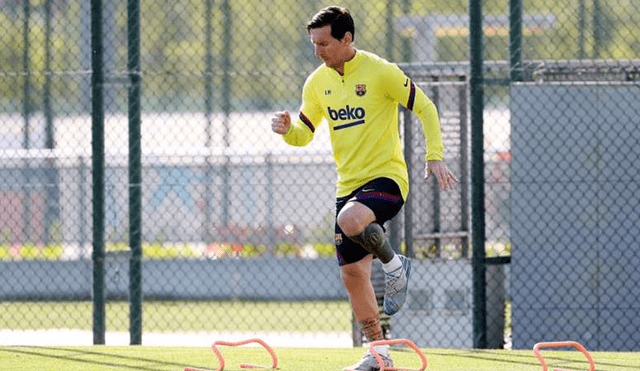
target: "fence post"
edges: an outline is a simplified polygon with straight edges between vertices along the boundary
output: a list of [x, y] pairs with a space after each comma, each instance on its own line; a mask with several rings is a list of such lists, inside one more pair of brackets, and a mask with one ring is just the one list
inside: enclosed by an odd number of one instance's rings
[[[30, 126], [31, 105], [30, 92], [31, 85], [30, 76], [30, 59], [29, 55], [30, 43], [29, 35], [30, 25], [30, 1], [28, 0], [24, 2], [23, 9], [24, 13], [23, 30], [23, 42], [24, 46], [23, 55], [23, 69], [24, 73], [23, 77], [24, 79], [23, 92], [24, 96], [23, 107], [24, 128], [23, 147], [25, 149], [31, 149]], [[27, 230], [27, 234], [31, 231]]]
[[586, 59], [585, 44], [585, 34], [587, 25], [586, 24], [586, 13], [585, 0], [578, 0], [578, 28], [579, 32], [578, 39], [578, 59]]
[[[55, 145], [54, 139], [53, 116], [53, 111], [51, 98], [52, 80], [52, 72], [51, 68], [52, 54], [52, 45], [51, 41], [52, 27], [51, 22], [52, 14], [51, 10], [52, 4], [52, 0], [45, 0], [45, 38], [44, 42], [45, 56], [45, 80], [43, 92], [43, 107], [45, 122], [45, 138], [44, 147], [47, 149], [54, 149]], [[44, 229], [43, 243], [47, 245], [52, 242], [56, 243], [60, 241], [52, 241], [54, 230], [54, 222], [60, 220], [58, 209], [59, 201], [59, 178], [55, 160], [50, 158], [45, 161], [46, 180], [47, 184], [45, 193], [47, 198], [44, 217]]]
[[45, 120], [45, 148], [50, 149], [54, 149], [53, 113], [51, 98], [52, 74], [51, 68], [52, 52], [51, 34], [52, 32], [51, 20], [52, 16], [51, 12], [52, 0], [45, 0], [45, 39], [44, 43], [45, 55], [45, 82], [43, 96], [43, 105]]
[[510, 79], [512, 82], [517, 81], [523, 81], [522, 47], [523, 43], [522, 34], [522, 0], [510, 0], [509, 5], [509, 29], [510, 41], [509, 46], [510, 68]]
[[471, 155], [472, 167], [471, 171], [472, 193], [472, 237], [473, 295], [473, 342], [475, 348], [486, 348], [487, 344], [486, 337], [486, 288], [485, 265], [485, 207], [484, 203], [485, 193], [484, 185], [483, 116], [484, 101], [483, 78], [483, 47], [482, 0], [469, 0], [470, 37], [470, 65], [471, 73], [470, 80], [471, 102]]
[[[26, 150], [31, 149], [31, 139], [30, 135], [31, 129], [30, 125], [31, 107], [31, 99], [30, 58], [29, 54], [30, 46], [29, 37], [31, 6], [29, 0], [26, 0], [23, 5], [24, 18], [23, 23], [23, 43], [24, 45], [22, 63], [23, 62], [23, 118], [24, 122], [23, 131], [23, 143], [22, 147]], [[30, 242], [32, 233], [31, 222], [32, 217], [31, 212], [32, 209], [31, 200], [32, 193], [29, 186], [31, 182], [31, 163], [27, 154], [24, 158], [24, 175], [25, 179], [23, 187], [25, 196], [22, 201], [23, 215], [23, 233], [24, 237], [22, 242]]]
[[[413, 240], [413, 208], [411, 199], [408, 199], [404, 206], [404, 226], [405, 248], [404, 254], [408, 257], [414, 257]], [[407, 161], [411, 161], [413, 157], [413, 121], [411, 115], [413, 114], [408, 110], [402, 110], [404, 129], [404, 155]], [[408, 166], [407, 172], [408, 170], [409, 179], [412, 179], [412, 171], [411, 166]]]
[[230, 0], [223, 0], [222, 5], [222, 9], [224, 17], [223, 24], [223, 39], [224, 41], [222, 53], [222, 65], [223, 73], [221, 101], [222, 99], [223, 123], [223, 135], [224, 161], [222, 175], [223, 188], [222, 198], [222, 225], [227, 227], [231, 220], [230, 211], [230, 165], [230, 159], [228, 152], [230, 145], [230, 118], [232, 107], [231, 97], [232, 93], [232, 83], [231, 79], [232, 59], [233, 26], [232, 11]]
[[[404, 205], [404, 227], [405, 249], [404, 254], [408, 257], [414, 257], [413, 244], [413, 220], [412, 216], [413, 210], [412, 203], [409, 198]], [[404, 155], [407, 162], [412, 161], [413, 155], [413, 126], [412, 111], [404, 109], [401, 112], [403, 116], [404, 132]], [[411, 62], [413, 53], [412, 40], [407, 36], [402, 36], [400, 41], [403, 52], [401, 58], [406, 63]], [[411, 7], [411, 0], [402, 0], [401, 5], [402, 16], [409, 16]], [[412, 170], [410, 165], [407, 169], [408, 175], [408, 179], [412, 180]]]
[[93, 344], [105, 344], [105, 273], [104, 258], [105, 254], [104, 247], [104, 205], [105, 193], [104, 174], [105, 166], [104, 143], [104, 97], [103, 93], [104, 85], [103, 52], [102, 0], [91, 0], [91, 20], [92, 76], [91, 80], [92, 100], [91, 108], [92, 112], [92, 185], [93, 200], [92, 204], [93, 212], [93, 249], [92, 253], [93, 271]]
[[142, 340], [142, 271], [141, 260], [142, 256], [141, 237], [142, 227], [141, 216], [142, 212], [141, 205], [141, 116], [140, 87], [141, 83], [140, 62], [140, 5], [139, 0], [128, 0], [127, 11], [127, 19], [128, 61], [127, 66], [130, 82], [128, 94], [129, 146], [129, 211], [130, 215], [129, 226], [129, 240], [131, 253], [129, 270], [130, 278], [129, 294], [130, 316], [130, 345], [140, 345]]
[[603, 44], [603, 20], [602, 11], [601, 7], [600, 0], [593, 0], [593, 52], [592, 59], [600, 59], [600, 54]]
[[[466, 84], [460, 86], [458, 91], [460, 119], [460, 171], [461, 199], [461, 231], [470, 232], [470, 186], [469, 188], [470, 181], [469, 176], [470, 166], [469, 162], [470, 154], [469, 142], [470, 138], [470, 128], [468, 127], [469, 111], [468, 105], [469, 101], [467, 89], [468, 89], [468, 83], [466, 76], [462, 76], [458, 78]], [[461, 240], [461, 255], [465, 258], [469, 257], [470, 234], [468, 234]]]
[[205, 96], [204, 105], [206, 121], [205, 134], [206, 139], [205, 144], [207, 151], [205, 165], [205, 194], [202, 196], [205, 201], [204, 220], [205, 218], [202, 237], [208, 247], [213, 241], [212, 229], [213, 225], [212, 208], [213, 182], [214, 171], [211, 150], [214, 135], [212, 118], [214, 101], [213, 92], [214, 87], [213, 76], [214, 57], [213, 56], [213, 42], [212, 38], [213, 28], [212, 14], [213, 8], [213, 0], [206, 0], [205, 9], [205, 73], [204, 82]]

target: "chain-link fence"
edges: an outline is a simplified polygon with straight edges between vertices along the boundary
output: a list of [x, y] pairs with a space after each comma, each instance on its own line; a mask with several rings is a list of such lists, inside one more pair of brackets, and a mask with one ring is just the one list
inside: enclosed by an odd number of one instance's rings
[[[239, 337], [262, 332], [277, 344], [349, 346], [362, 340], [340, 279], [333, 243], [335, 173], [326, 126], [321, 126], [309, 147], [291, 148], [270, 131], [270, 115], [276, 110], [298, 110], [304, 78], [318, 65], [304, 25], [327, 2], [272, 0], [141, 1], [105, 2], [101, 10], [102, 34], [96, 40], [91, 1], [3, 0], [0, 15], [0, 315], [2, 341], [90, 342], [95, 326], [96, 257], [104, 263], [104, 285], [107, 344], [130, 329], [131, 304], [132, 235], [140, 238], [143, 343], [208, 344], [214, 336]], [[473, 286], [471, 180], [471, 115], [469, 53], [470, 12], [464, 2], [432, 3], [408, 0], [342, 1], [356, 21], [356, 46], [397, 62], [436, 103], [441, 116], [446, 162], [461, 180], [455, 192], [441, 193], [432, 183], [422, 181], [424, 143], [419, 123], [411, 113], [401, 112], [402, 133], [411, 176], [411, 194], [402, 213], [387, 226], [392, 244], [415, 260], [407, 308], [383, 322], [387, 337], [406, 337], [428, 347], [474, 347], [473, 305], [486, 306], [486, 346], [525, 348], [537, 341], [572, 338], [592, 349], [640, 350], [640, 308], [638, 170], [639, 77], [640, 6], [631, 0], [484, 1], [484, 222], [486, 226], [486, 298], [479, 304]], [[97, 42], [103, 51], [104, 171], [103, 234], [105, 255], [95, 255], [95, 138], [92, 51]], [[131, 181], [131, 155], [140, 150], [140, 184]], [[141, 190], [138, 217], [129, 202], [132, 187]], [[137, 81], [141, 82], [140, 111], [131, 110]], [[140, 144], [136, 149], [135, 124], [140, 119]]]
[[511, 196], [513, 259], [513, 321], [514, 346], [521, 347], [542, 336], [581, 339], [585, 345], [595, 349], [626, 350], [638, 349], [639, 312], [638, 287], [640, 276], [637, 266], [639, 259], [639, 216], [638, 177], [640, 169], [635, 160], [638, 156], [638, 135], [640, 87], [639, 82], [640, 63], [608, 65], [596, 63], [592, 65], [541, 66], [538, 83], [523, 83], [512, 86], [511, 95], [513, 161], [512, 166]]

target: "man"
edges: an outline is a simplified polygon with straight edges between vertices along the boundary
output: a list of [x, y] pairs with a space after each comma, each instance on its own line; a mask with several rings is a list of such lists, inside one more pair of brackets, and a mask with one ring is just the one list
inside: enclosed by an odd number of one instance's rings
[[[370, 53], [356, 49], [353, 45], [355, 34], [354, 22], [348, 10], [336, 6], [325, 8], [318, 12], [306, 26], [317, 57], [325, 62], [311, 74], [304, 84], [300, 111], [296, 120], [292, 120], [289, 112], [278, 112], [272, 119], [272, 131], [281, 135], [288, 144], [302, 147], [312, 140], [316, 127], [324, 121], [328, 123], [338, 176], [337, 189], [335, 239], [342, 280], [347, 291], [354, 314], [369, 342], [383, 339], [378, 307], [370, 277], [373, 256], [381, 261], [385, 275], [385, 288], [383, 311], [389, 315], [395, 314], [405, 301], [411, 265], [407, 258], [394, 252], [386, 239], [382, 225], [398, 213], [408, 194], [408, 176], [398, 129], [398, 103], [411, 110], [421, 119], [427, 144], [425, 178], [434, 175], [441, 189], [450, 190], [455, 186], [456, 178], [442, 162], [444, 149], [436, 107], [423, 92], [396, 66]], [[361, 361], [345, 370], [375, 370], [379, 368], [375, 357], [367, 352]], [[393, 366], [386, 347], [375, 348], [388, 366]]]

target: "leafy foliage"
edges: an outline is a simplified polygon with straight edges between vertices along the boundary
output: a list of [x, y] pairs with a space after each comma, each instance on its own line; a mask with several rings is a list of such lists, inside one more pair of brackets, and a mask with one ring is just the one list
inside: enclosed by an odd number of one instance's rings
[[[212, 1], [209, 15], [205, 1], [186, 0], [182, 2], [143, 0], [141, 4], [141, 56], [146, 110], [189, 109], [202, 105], [205, 94], [205, 75], [210, 77], [215, 110], [266, 110], [284, 105], [295, 107], [299, 98], [299, 89], [307, 74], [320, 63], [315, 59], [305, 29], [306, 21], [323, 5], [315, 1], [292, 2], [288, 0], [240, 1]], [[70, 105], [76, 110], [87, 65], [86, 34], [87, 9], [74, 2], [57, 2], [51, 17], [51, 37], [49, 46], [44, 44], [46, 31], [44, 1], [31, 4], [28, 34], [24, 35], [25, 20], [19, 6], [14, 5], [0, 11], [0, 45], [4, 51], [0, 56], [1, 71], [13, 82], [0, 84], [0, 104], [19, 109], [23, 91], [20, 87], [28, 76], [30, 81], [32, 106], [40, 106], [47, 72], [45, 68], [46, 48], [50, 47], [54, 91], [64, 92], [64, 111], [69, 113]], [[537, 29], [535, 25], [525, 25], [523, 52], [525, 59], [635, 59], [640, 49], [640, 5], [630, 0], [618, 0], [613, 2], [568, 0], [561, 1], [534, 0], [523, 2], [525, 15], [550, 15], [554, 20], [551, 26]], [[343, 5], [351, 9], [356, 22], [356, 46], [380, 54], [393, 61], [402, 61], [407, 54], [403, 41], [408, 34], [394, 23], [406, 14], [417, 18], [438, 15], [459, 16], [462, 24], [452, 32], [437, 32], [436, 54], [439, 61], [463, 61], [468, 59], [468, 35], [463, 20], [468, 12], [466, 1], [453, 1], [444, 3], [391, 0], [375, 0], [370, 2], [345, 1]], [[105, 63], [107, 77], [112, 79], [125, 78], [127, 55], [127, 3], [121, 2], [106, 6], [105, 43], [114, 52]], [[508, 30], [497, 33], [488, 32], [485, 38], [485, 59], [490, 60], [508, 59]], [[483, 4], [486, 17], [509, 14], [508, 1], [492, 0]], [[25, 50], [28, 55], [28, 71], [24, 71]]]

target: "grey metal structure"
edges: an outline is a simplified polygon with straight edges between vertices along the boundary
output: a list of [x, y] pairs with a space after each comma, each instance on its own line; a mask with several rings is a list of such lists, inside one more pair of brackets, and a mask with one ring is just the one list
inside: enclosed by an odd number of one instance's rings
[[540, 66], [536, 82], [515, 83], [511, 88], [512, 134], [511, 223], [513, 249], [512, 262], [512, 315], [514, 348], [530, 348], [535, 342], [569, 338], [580, 342], [589, 349], [610, 350], [637, 350], [640, 330], [640, 186], [640, 138], [638, 127], [640, 120], [640, 62], [619, 65], [568, 63], [564, 66]]

